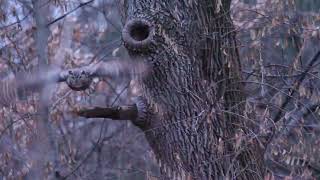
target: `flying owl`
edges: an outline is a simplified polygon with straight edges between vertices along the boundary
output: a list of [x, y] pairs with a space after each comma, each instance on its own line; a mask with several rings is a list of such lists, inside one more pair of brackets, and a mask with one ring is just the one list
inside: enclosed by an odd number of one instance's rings
[[25, 90], [34, 91], [38, 91], [43, 88], [50, 84], [64, 82], [73, 90], [77, 91], [81, 91], [87, 89], [90, 85], [94, 77], [108, 77], [115, 78], [122, 75], [128, 75], [133, 78], [137, 77], [141, 77], [145, 75], [147, 71], [147, 66], [143, 61], [121, 60], [114, 57], [112, 60], [95, 63], [90, 64], [90, 65], [78, 68], [64, 70], [54, 67], [50, 67], [46, 69], [36, 70], [29, 72], [18, 72], [15, 76], [10, 78], [6, 78], [0, 81], [0, 105], [5, 106], [9, 106], [15, 103], [16, 99], [18, 99], [18, 93]]

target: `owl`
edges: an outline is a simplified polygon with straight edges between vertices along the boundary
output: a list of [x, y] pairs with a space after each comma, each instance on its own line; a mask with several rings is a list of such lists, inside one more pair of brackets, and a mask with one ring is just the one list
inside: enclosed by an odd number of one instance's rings
[[147, 65], [142, 61], [136, 61], [113, 58], [112, 60], [95, 63], [82, 67], [71, 69], [64, 70], [54, 67], [49, 67], [45, 69], [37, 70], [26, 72], [19, 72], [12, 78], [7, 78], [0, 81], [0, 105], [5, 106], [9, 106], [15, 103], [18, 98], [18, 93], [25, 90], [30, 91], [38, 91], [50, 84], [65, 82], [72, 90], [77, 91], [83, 91], [89, 87], [94, 77], [106, 77], [115, 78], [122, 75], [126, 75], [131, 76], [131, 78], [141, 77], [147, 74]]

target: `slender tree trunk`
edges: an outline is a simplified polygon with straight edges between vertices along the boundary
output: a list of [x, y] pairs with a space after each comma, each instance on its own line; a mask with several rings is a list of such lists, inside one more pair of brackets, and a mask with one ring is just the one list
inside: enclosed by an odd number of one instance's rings
[[[55, 169], [57, 165], [58, 161], [58, 157], [57, 144], [55, 140], [54, 134], [54, 130], [50, 121], [48, 102], [50, 97], [48, 89], [42, 88], [40, 92], [39, 113], [40, 115], [38, 119], [36, 132], [39, 139], [32, 144], [31, 151], [33, 155], [34, 165], [31, 171], [28, 175], [27, 179], [45, 179], [48, 177], [53, 177], [53, 173], [51, 168]], [[33, 9], [32, 9], [36, 27], [37, 28], [34, 35], [37, 55], [38, 61], [38, 65], [37, 69], [47, 69], [48, 65], [48, 39], [50, 34], [50, 30], [47, 26], [48, 20], [48, 15], [49, 5], [47, 1], [43, 0], [32, 0]]]
[[176, 178], [189, 179], [262, 179], [264, 172], [262, 161], [263, 154], [253, 136], [253, 123], [245, 117], [243, 102], [245, 98], [242, 92], [239, 57], [234, 29], [230, 15], [230, 0], [160, 0], [120, 0], [121, 10], [125, 24], [123, 35], [124, 42], [133, 60], [144, 59], [151, 67], [149, 75], [140, 80], [143, 91], [141, 103], [137, 125], [143, 129], [150, 144], [161, 166], [162, 172], [171, 179]]

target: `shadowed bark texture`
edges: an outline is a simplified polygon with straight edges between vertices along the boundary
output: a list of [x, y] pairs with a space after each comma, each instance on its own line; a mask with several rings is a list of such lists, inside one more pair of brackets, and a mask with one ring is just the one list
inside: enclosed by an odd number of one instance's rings
[[[161, 167], [164, 177], [171, 179], [262, 179], [264, 172], [262, 161], [262, 153], [257, 142], [253, 137], [254, 133], [254, 124], [244, 113], [243, 103], [245, 99], [242, 89], [239, 57], [233, 24], [229, 13], [230, 1], [224, 0], [164, 0], [160, 1], [154, 0], [121, 0], [120, 5], [124, 22], [123, 41], [132, 59], [137, 61], [143, 59], [151, 68], [149, 74], [141, 79], [141, 87], [143, 91], [141, 98], [145, 103], [143, 113], [138, 113], [139, 118], [143, 120], [145, 124], [141, 128], [145, 133], [147, 139], [152, 147]], [[241, 142], [237, 141], [239, 136], [243, 137]], [[138, 110], [142, 108], [138, 106]]]

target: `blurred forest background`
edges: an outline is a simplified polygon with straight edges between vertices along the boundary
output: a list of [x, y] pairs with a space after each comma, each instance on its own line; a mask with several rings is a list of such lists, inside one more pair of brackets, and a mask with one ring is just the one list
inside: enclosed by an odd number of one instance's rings
[[[159, 175], [159, 171], [150, 148], [144, 137], [144, 134], [129, 122], [98, 119], [87, 119], [74, 116], [72, 112], [76, 107], [109, 106], [129, 104], [139, 92], [129, 76], [115, 79], [105, 78], [96, 78], [88, 90], [79, 92], [71, 91], [65, 83], [50, 86], [39, 92], [19, 92], [19, 100], [9, 107], [3, 106], [0, 110], [0, 179], [30, 179], [62, 177], [66, 179], [117, 179], [125, 180], [156, 179]], [[232, 16], [237, 31], [244, 79], [248, 96], [246, 104], [247, 110], [258, 111], [260, 124], [268, 124], [279, 114], [279, 121], [285, 121], [286, 114], [307, 101], [320, 103], [319, 82], [320, 59], [314, 63], [303, 82], [298, 81], [300, 76], [305, 76], [305, 70], [310, 60], [320, 49], [320, 0], [232, 0]], [[128, 58], [125, 49], [122, 45], [121, 36], [122, 23], [118, 10], [118, 0], [0, 0], [0, 78], [4, 81], [20, 71], [28, 71], [39, 65], [54, 65], [64, 69], [83, 66], [97, 61], [107, 61], [112, 57]], [[306, 148], [317, 148], [319, 136], [319, 121], [312, 121], [312, 138], [288, 140], [284, 146], [298, 145], [299, 152], [306, 153]], [[293, 99], [287, 106], [281, 107], [287, 96]], [[262, 125], [261, 136], [270, 133]], [[275, 129], [284, 127], [275, 124]], [[306, 156], [316, 155], [311, 151]], [[314, 160], [317, 167], [318, 156]], [[41, 99], [48, 100], [44, 104]]]

